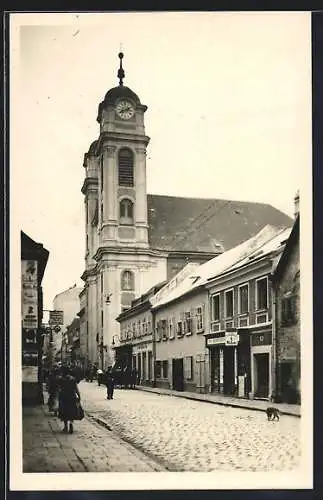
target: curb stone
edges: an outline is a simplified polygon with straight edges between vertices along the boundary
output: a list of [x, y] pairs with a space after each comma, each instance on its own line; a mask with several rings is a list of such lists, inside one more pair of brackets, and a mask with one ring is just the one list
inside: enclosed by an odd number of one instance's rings
[[[156, 461], [155, 457], [151, 456], [148, 454], [143, 452], [140, 448], [136, 446], [128, 440], [122, 438], [114, 432], [114, 438], [123, 443], [121, 444], [126, 447], [139, 458], [144, 461], [150, 466], [157, 472], [166, 472], [168, 469]], [[89, 411], [85, 411], [85, 416], [91, 420], [95, 421], [98, 425], [112, 432], [114, 431], [105, 420], [101, 418], [95, 417]]]
[[[241, 402], [237, 402], [221, 401], [222, 400], [215, 401], [205, 398], [197, 396], [197, 397], [186, 394], [181, 395], [170, 393], [159, 392], [159, 391], [152, 388], [146, 388], [142, 386], [136, 386], [136, 389], [149, 393], [157, 394], [163, 396], [175, 397], [182, 398], [190, 400], [213, 404], [219, 404], [217, 405], [227, 406], [235, 408], [239, 408], [249, 410], [266, 412], [266, 408], [250, 406], [245, 405]], [[280, 415], [286, 415], [298, 418], [301, 418], [301, 414], [298, 414], [284, 410], [279, 409]], [[268, 406], [275, 406], [275, 404], [268, 402]]]

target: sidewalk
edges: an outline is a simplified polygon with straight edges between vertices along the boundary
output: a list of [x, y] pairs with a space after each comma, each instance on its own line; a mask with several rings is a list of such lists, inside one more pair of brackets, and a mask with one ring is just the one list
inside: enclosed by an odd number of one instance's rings
[[112, 432], [101, 427], [88, 417], [74, 424], [74, 434], [62, 434], [62, 423], [58, 418], [48, 413], [48, 407], [44, 406], [23, 407], [23, 473], [36, 472], [148, 472], [153, 472], [163, 470], [159, 465], [142, 453], [120, 439]]
[[243, 408], [251, 410], [265, 411], [269, 406], [273, 406], [279, 409], [282, 414], [301, 417], [301, 405], [282, 403], [272, 403], [268, 401], [253, 399], [254, 400], [249, 399], [237, 398], [216, 394], [203, 394], [192, 392], [181, 392], [168, 389], [156, 388], [138, 385], [135, 389], [156, 393], [161, 395], [165, 395], [206, 402], [228, 406]]

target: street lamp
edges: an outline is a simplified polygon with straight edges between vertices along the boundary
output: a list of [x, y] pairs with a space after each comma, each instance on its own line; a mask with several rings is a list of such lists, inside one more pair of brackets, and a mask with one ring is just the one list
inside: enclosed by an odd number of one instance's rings
[[107, 305], [111, 303], [110, 297], [112, 296], [112, 293], [109, 294], [109, 293], [106, 295], [105, 302]]

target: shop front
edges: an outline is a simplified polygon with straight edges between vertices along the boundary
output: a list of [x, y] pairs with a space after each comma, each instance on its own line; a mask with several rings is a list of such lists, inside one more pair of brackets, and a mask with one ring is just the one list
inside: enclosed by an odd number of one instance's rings
[[148, 385], [152, 385], [153, 381], [153, 362], [152, 345], [151, 341], [145, 341], [133, 345], [132, 360], [132, 367], [136, 370], [137, 380], [137, 384]]
[[258, 325], [258, 328], [241, 329], [215, 333], [206, 337], [206, 346], [209, 350], [211, 374], [210, 387], [210, 392], [231, 396], [245, 398], [253, 398], [266, 399], [270, 398], [272, 391], [272, 338], [271, 327], [260, 330]]
[[210, 362], [210, 372], [211, 376], [210, 385], [210, 391], [214, 393], [229, 395], [237, 397], [248, 397], [250, 390], [251, 379], [250, 358], [250, 337], [247, 333], [231, 330], [226, 332], [219, 332], [212, 334], [206, 338], [206, 346], [209, 350]]

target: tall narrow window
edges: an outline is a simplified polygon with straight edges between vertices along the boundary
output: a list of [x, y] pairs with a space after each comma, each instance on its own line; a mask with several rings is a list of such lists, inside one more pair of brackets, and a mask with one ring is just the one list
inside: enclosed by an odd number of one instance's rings
[[267, 276], [256, 281], [256, 309], [258, 310], [262, 310], [267, 309], [268, 305], [268, 283]]
[[133, 204], [131, 200], [127, 199], [122, 199], [120, 203], [120, 224], [127, 225], [133, 225]]
[[127, 270], [126, 270], [122, 272], [121, 279], [121, 290], [124, 291], [133, 291], [134, 289], [134, 275], [131, 271]]
[[131, 150], [127, 148], [123, 148], [119, 151], [118, 160], [118, 180], [119, 186], [126, 186], [131, 187], [134, 185], [133, 164], [133, 154]]
[[234, 306], [233, 305], [233, 290], [230, 290], [225, 292], [225, 317], [233, 317]]
[[239, 288], [239, 312], [240, 314], [244, 314], [249, 312], [249, 289], [248, 284], [244, 284], [246, 285], [241, 285]]
[[221, 320], [220, 319], [220, 296], [218, 293], [217, 295], [213, 295], [211, 298], [211, 302], [212, 306], [211, 311], [212, 316], [211, 317], [213, 322]]

